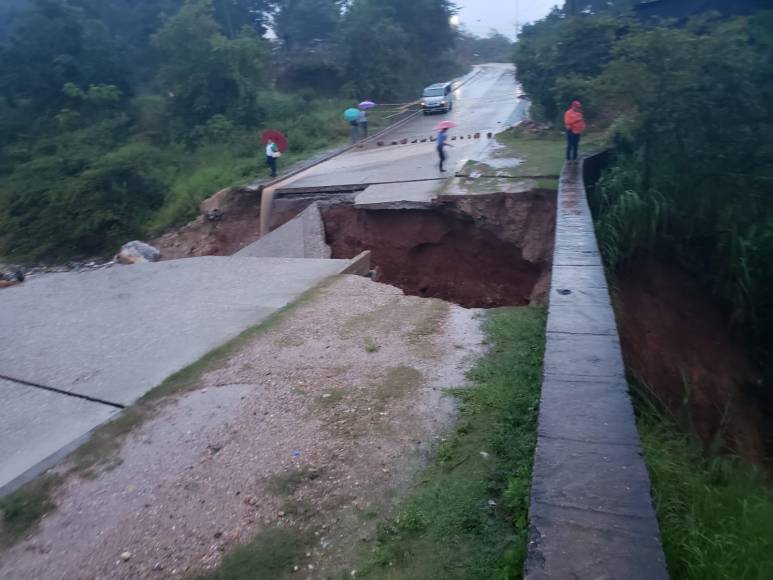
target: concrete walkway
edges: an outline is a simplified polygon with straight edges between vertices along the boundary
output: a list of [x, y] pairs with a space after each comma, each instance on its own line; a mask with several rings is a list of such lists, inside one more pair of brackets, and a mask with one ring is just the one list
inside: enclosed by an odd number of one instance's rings
[[655, 580], [668, 578], [658, 525], [651, 502], [651, 485], [643, 457], [628, 390], [613, 310], [582, 180], [582, 171], [575, 165], [563, 169], [559, 193], [555, 249], [537, 443], [531, 492], [529, 546], [525, 575], [528, 580], [570, 578], [576, 579]]
[[125, 266], [92, 272], [43, 275], [0, 293], [0, 494], [40, 471], [122, 407], [131, 404], [170, 375], [192, 363], [292, 301], [325, 278], [349, 268], [351, 260], [204, 257], [132, 266]]

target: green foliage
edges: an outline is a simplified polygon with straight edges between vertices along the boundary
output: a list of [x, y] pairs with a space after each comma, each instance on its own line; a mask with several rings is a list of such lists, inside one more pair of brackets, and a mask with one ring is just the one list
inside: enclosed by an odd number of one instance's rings
[[358, 98], [385, 100], [413, 98], [424, 84], [447, 79], [459, 70], [450, 52], [454, 48], [455, 34], [450, 24], [451, 4], [445, 0], [397, 0], [387, 3], [376, 0], [355, 0], [347, 11], [341, 26], [339, 44], [343, 46], [345, 78], [349, 79], [348, 92]]
[[[560, 11], [555, 10], [545, 19], [523, 28], [516, 47], [514, 60], [517, 68], [519, 80], [536, 105], [540, 114], [547, 120], [553, 121], [566, 109], [571, 101], [577, 98], [591, 101], [592, 87], [588, 80], [599, 75], [612, 57], [612, 47], [616, 40], [635, 26], [632, 22], [603, 15], [595, 17], [565, 18]], [[587, 111], [592, 117], [594, 110], [589, 107]]]
[[381, 526], [378, 548], [358, 575], [368, 578], [412, 579], [417, 578], [521, 578], [526, 547], [527, 509], [534, 449], [544, 340], [544, 310], [529, 308], [510, 308], [490, 312], [486, 324], [486, 332], [493, 346], [491, 352], [470, 373], [471, 386], [454, 393], [460, 398], [462, 419], [455, 436], [441, 446], [432, 465], [426, 471], [412, 496], [407, 499], [396, 516]]
[[341, 0], [280, 0], [275, 18], [275, 31], [286, 49], [291, 51], [300, 48], [310, 46], [316, 42], [328, 39], [335, 34], [341, 14]]
[[769, 194], [773, 176], [773, 12], [762, 12], [750, 18], [721, 19], [711, 15], [692, 20], [684, 28], [644, 27], [623, 19], [612, 19], [607, 13], [573, 18], [558, 10], [545, 19], [525, 29], [515, 55], [521, 81], [545, 115], [553, 120], [573, 97], [584, 101], [590, 122], [611, 123], [609, 140], [615, 151], [614, 167], [602, 178], [591, 197], [601, 249], [610, 268], [643, 252], [660, 249], [675, 257], [686, 268], [701, 277], [718, 298], [731, 306], [733, 319], [752, 331], [758, 345], [759, 359], [773, 378], [773, 306], [768, 289], [773, 278], [771, 235], [773, 228], [773, 199]]
[[677, 580], [705, 580], [735, 578], [761, 579], [773, 576], [773, 495], [761, 474], [732, 457], [704, 458], [702, 447], [697, 440], [681, 434], [669, 419], [639, 397], [637, 407], [639, 429], [653, 487], [653, 497], [671, 577]]
[[51, 494], [51, 490], [61, 483], [61, 478], [54, 476], [46, 476], [35, 480], [16, 491], [0, 499], [0, 547], [10, 546], [37, 524], [44, 515], [55, 507]]
[[211, 0], [187, 0], [180, 11], [168, 21], [154, 37], [153, 42], [163, 60], [157, 80], [170, 97], [170, 106], [175, 116], [185, 125], [197, 125], [206, 122], [214, 116], [230, 113], [245, 120], [251, 117], [254, 98], [262, 83], [267, 53], [264, 44], [252, 29], [246, 28], [233, 40], [223, 34], [215, 18]]
[[[264, 169], [257, 134], [269, 126], [286, 132], [292, 146], [282, 165], [345, 139], [348, 128], [339, 115], [353, 103], [339, 99], [343, 91], [354, 99], [399, 100], [413, 98], [425, 82], [446, 78], [457, 70], [451, 50], [456, 36], [449, 23], [452, 6], [445, 0], [398, 0], [388, 3], [357, 0], [346, 7], [338, 0], [143, 0], [106, 2], [102, 0], [30, 0], [5, 4], [0, 11], [0, 232], [0, 253], [21, 258], [60, 258], [111, 253], [129, 237], [144, 237], [195, 216], [200, 201], [220, 188], [247, 180]], [[269, 21], [274, 23], [279, 40], [264, 38]], [[376, 129], [381, 120], [375, 111], [371, 122]]]
[[195, 576], [196, 580], [254, 580], [258, 578], [282, 578], [297, 565], [301, 563], [306, 549], [311, 543], [311, 539], [295, 531], [279, 528], [270, 528], [259, 533], [251, 542], [232, 551], [226, 556], [220, 566], [215, 571]]

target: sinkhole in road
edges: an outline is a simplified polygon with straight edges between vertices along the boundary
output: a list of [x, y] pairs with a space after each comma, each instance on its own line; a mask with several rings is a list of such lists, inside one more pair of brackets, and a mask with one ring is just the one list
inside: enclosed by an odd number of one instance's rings
[[549, 287], [555, 223], [555, 191], [534, 190], [523, 194], [498, 194], [441, 197], [424, 209], [358, 209], [350, 203], [334, 203], [321, 208], [328, 242], [335, 258], [351, 258], [365, 250], [370, 250], [375, 281], [400, 287], [406, 294], [443, 299], [469, 308], [482, 308], [544, 304]]

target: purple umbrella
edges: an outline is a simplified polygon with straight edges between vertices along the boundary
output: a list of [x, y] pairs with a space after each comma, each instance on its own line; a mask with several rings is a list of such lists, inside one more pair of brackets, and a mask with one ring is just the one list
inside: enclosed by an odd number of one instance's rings
[[376, 106], [376, 103], [375, 103], [371, 101], [363, 101], [358, 105], [360, 109], [365, 110], [370, 109]]

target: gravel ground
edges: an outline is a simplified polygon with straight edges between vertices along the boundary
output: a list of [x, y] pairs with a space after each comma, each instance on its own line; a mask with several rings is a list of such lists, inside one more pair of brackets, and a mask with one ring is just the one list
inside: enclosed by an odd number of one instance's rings
[[314, 541], [293, 577], [324, 578], [349, 569], [356, 550], [374, 537], [376, 526], [413, 481], [454, 419], [454, 402], [443, 391], [464, 385], [464, 373], [483, 352], [478, 312], [435, 300], [404, 296], [399, 289], [353, 276], [344, 276], [319, 289], [313, 300], [299, 307], [278, 326], [247, 343], [223, 368], [202, 377], [199, 389], [171, 400], [157, 416], [139, 427], [121, 444], [117, 465], [89, 479], [71, 477], [56, 494], [57, 510], [44, 519], [36, 532], [0, 557], [0, 577], [11, 579], [173, 578], [216, 566], [227, 551], [268, 527], [288, 527], [313, 534]]

